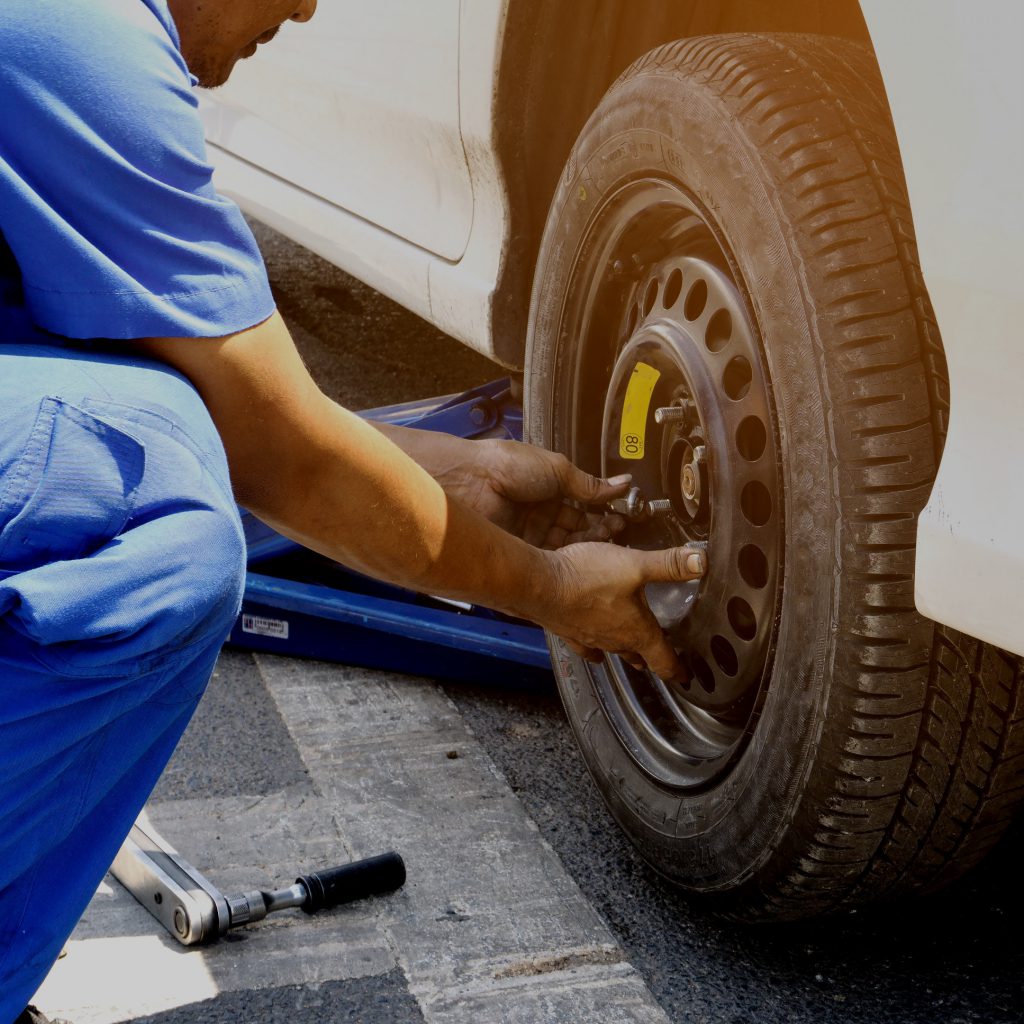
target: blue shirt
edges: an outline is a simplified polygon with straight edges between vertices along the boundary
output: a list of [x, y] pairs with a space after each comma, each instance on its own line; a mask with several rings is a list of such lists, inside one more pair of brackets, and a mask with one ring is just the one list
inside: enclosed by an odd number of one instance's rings
[[0, 342], [45, 341], [47, 332], [74, 339], [168, 336], [217, 337], [250, 327], [270, 316], [274, 306], [262, 261], [250, 231], [236, 206], [214, 190], [190, 74], [180, 53], [178, 35], [165, 0], [0, 0]]

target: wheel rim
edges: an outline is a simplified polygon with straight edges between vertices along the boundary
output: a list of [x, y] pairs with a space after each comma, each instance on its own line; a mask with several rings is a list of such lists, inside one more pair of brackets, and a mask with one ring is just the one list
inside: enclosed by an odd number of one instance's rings
[[668, 499], [671, 511], [628, 524], [623, 543], [650, 549], [697, 541], [709, 544], [709, 572], [700, 583], [650, 586], [646, 596], [691, 675], [687, 685], [669, 684], [610, 655], [599, 666], [587, 666], [605, 711], [625, 747], [643, 770], [664, 784], [684, 788], [707, 786], [727, 772], [749, 737], [767, 689], [782, 576], [783, 507], [770, 383], [742, 280], [714, 222], [679, 185], [665, 180], [648, 178], [627, 183], [611, 193], [588, 224], [567, 289], [558, 337], [577, 340], [571, 353], [564, 344], [559, 352], [558, 379], [572, 381], [554, 400], [554, 443], [580, 466], [605, 476], [629, 471], [646, 499]]

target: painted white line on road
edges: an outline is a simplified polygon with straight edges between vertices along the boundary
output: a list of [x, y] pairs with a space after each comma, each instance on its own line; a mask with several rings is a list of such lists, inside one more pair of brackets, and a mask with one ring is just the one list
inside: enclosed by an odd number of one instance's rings
[[423, 681], [394, 675], [260, 656], [259, 667], [319, 792], [333, 807], [334, 820], [359, 857], [396, 848], [406, 860], [409, 878], [402, 892], [376, 903], [382, 924], [428, 1024], [511, 1022], [534, 1024], [581, 1022], [664, 1024], [667, 1019], [640, 978], [624, 958], [607, 927], [591, 907], [442, 689]]

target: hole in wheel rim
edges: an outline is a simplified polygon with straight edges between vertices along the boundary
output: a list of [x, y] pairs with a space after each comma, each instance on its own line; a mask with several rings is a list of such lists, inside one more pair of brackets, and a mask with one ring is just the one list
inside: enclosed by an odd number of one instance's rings
[[752, 589], [761, 589], [766, 586], [769, 576], [769, 567], [767, 558], [763, 551], [755, 545], [746, 545], [739, 551], [738, 566], [742, 578]]
[[760, 459], [764, 452], [767, 444], [767, 433], [764, 423], [759, 417], [749, 416], [742, 421], [737, 431], [736, 440], [736, 446], [739, 453], [746, 461], [755, 462]]
[[705, 334], [705, 344], [709, 351], [718, 353], [728, 344], [732, 336], [732, 317], [728, 310], [720, 309], [710, 318]]
[[709, 694], [713, 693], [715, 689], [715, 682], [714, 673], [707, 661], [698, 653], [693, 653], [690, 658], [690, 662], [693, 673], [702, 689]]
[[747, 482], [741, 493], [741, 510], [748, 521], [754, 526], [763, 526], [770, 520], [772, 513], [772, 499], [770, 493], [763, 483], [757, 480]]
[[737, 674], [739, 666], [737, 655], [731, 643], [724, 637], [720, 635], [716, 635], [711, 638], [710, 646], [711, 652], [720, 669], [728, 676], [733, 677]]
[[703, 279], [699, 279], [689, 288], [684, 306], [684, 314], [688, 320], [693, 321], [697, 320], [703, 312], [707, 303], [708, 295], [707, 283]]
[[681, 271], [677, 268], [671, 272], [666, 283], [663, 295], [663, 305], [665, 309], [670, 309], [675, 305], [679, 298], [682, 290], [683, 276]]
[[736, 356], [727, 364], [722, 381], [724, 390], [730, 398], [737, 401], [745, 397], [750, 388], [753, 374], [749, 361], [743, 356]]
[[728, 602], [727, 613], [730, 624], [738, 637], [743, 640], [748, 641], [752, 640], [756, 634], [757, 628], [757, 622], [756, 617], [750, 605], [743, 599], [739, 597], [734, 597]]

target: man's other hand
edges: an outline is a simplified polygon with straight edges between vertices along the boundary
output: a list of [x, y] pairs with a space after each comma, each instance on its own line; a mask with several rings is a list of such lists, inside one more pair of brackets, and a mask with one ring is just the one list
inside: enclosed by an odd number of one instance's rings
[[554, 553], [558, 584], [538, 618], [546, 628], [564, 638], [577, 653], [589, 660], [599, 660], [602, 650], [618, 655], [637, 668], [647, 667], [664, 680], [685, 682], [687, 675], [672, 646], [645, 601], [643, 589], [647, 583], [666, 581], [682, 582], [700, 578], [706, 570], [706, 554], [686, 546], [653, 551], [635, 550], [607, 544], [575, 544]]

